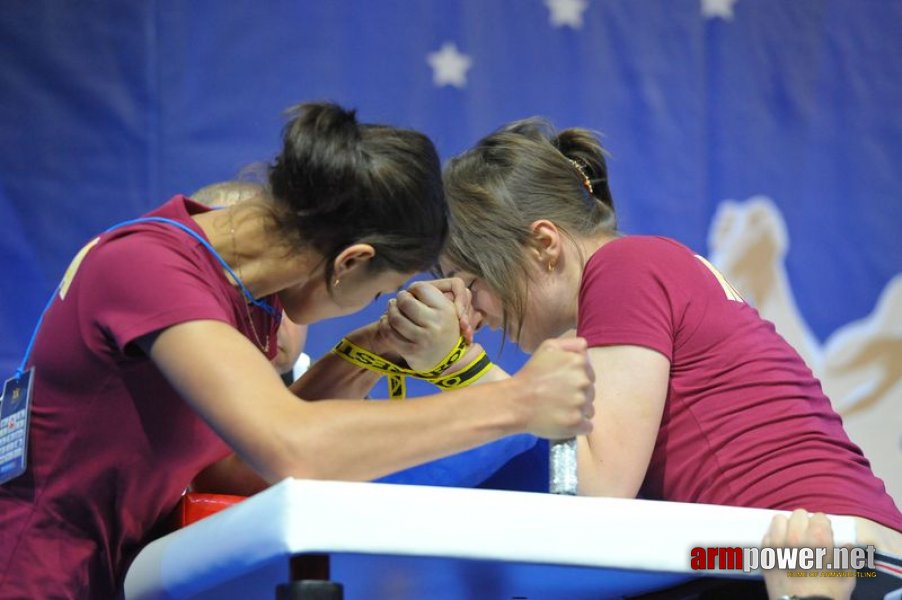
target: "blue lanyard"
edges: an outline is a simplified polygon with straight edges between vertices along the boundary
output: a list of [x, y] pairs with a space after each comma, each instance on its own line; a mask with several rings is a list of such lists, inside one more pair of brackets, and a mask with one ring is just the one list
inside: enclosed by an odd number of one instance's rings
[[[122, 227], [140, 223], [155, 222], [164, 223], [177, 227], [194, 238], [209, 251], [237, 284], [248, 302], [264, 310], [277, 320], [282, 316], [276, 312], [274, 307], [264, 300], [259, 300], [254, 297], [226, 262], [207, 240], [183, 223], [171, 219], [160, 217], [144, 217], [118, 223], [103, 231], [101, 235]], [[27, 345], [23, 359], [15, 374], [17, 379], [23, 375], [38, 332], [42, 324], [44, 317], [58, 293], [62, 284], [62, 280], [56, 287], [50, 298], [41, 313]]]

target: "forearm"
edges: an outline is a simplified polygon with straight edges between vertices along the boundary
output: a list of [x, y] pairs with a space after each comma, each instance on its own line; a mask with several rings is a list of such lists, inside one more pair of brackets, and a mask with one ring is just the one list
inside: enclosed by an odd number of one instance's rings
[[[295, 395], [309, 401], [314, 401], [329, 398], [342, 398], [357, 399], [365, 397], [382, 375], [356, 366], [330, 352], [315, 362], [304, 375], [292, 384], [291, 390]], [[373, 352], [385, 356], [388, 352], [378, 335], [375, 325], [371, 324], [349, 333], [347, 338], [356, 344]]]
[[[505, 399], [518, 393], [516, 383], [488, 387], [488, 394], [472, 389], [403, 401], [378, 401], [328, 400], [308, 406], [312, 409], [281, 423], [292, 423], [287, 427], [279, 429], [279, 436], [286, 440], [270, 449], [269, 455], [282, 454], [276, 460], [260, 469], [262, 475], [235, 454], [212, 465], [200, 473], [191, 484], [192, 491], [250, 496], [287, 476], [345, 480], [369, 480], [468, 449], [523, 430], [515, 410]], [[506, 380], [510, 377], [498, 369]]]
[[415, 400], [370, 402], [354, 401], [301, 402], [288, 391], [259, 349], [227, 324], [213, 320], [184, 322], [142, 339], [141, 344], [178, 394], [221, 436], [248, 465], [270, 483], [289, 477], [367, 480], [465, 450], [511, 434], [526, 432], [553, 439], [587, 433], [592, 429], [586, 411], [591, 405], [591, 380], [583, 342], [544, 344], [517, 376], [491, 384], [472, 386]]
[[518, 403], [508, 400], [528, 393], [514, 379], [488, 386], [470, 387], [461, 390], [404, 401], [352, 402], [320, 402], [308, 405], [304, 415], [292, 425], [289, 419], [281, 429], [281, 461], [275, 473], [268, 473], [267, 477], [274, 481], [286, 476], [328, 479], [368, 480], [466, 450], [525, 430], [524, 416], [517, 411]]

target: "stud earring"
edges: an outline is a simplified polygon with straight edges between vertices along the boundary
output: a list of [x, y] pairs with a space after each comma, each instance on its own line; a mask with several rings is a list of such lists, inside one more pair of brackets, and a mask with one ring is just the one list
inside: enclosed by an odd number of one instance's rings
[[549, 261], [547, 268], [549, 273], [553, 271], [554, 271], [555, 265], [553, 262]]
[[336, 278], [333, 284], [333, 287], [335, 287], [339, 286], [340, 282], [340, 279], [338, 278]]

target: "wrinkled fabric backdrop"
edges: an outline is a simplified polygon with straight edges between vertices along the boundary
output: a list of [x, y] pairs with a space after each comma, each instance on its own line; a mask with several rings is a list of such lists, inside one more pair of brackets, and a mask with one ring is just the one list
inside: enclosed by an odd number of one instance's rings
[[[277, 150], [284, 109], [302, 100], [330, 99], [359, 109], [359, 118], [417, 128], [431, 136], [445, 160], [503, 123], [531, 115], [546, 116], [559, 126], [584, 126], [600, 131], [610, 154], [610, 178], [624, 232], [673, 236], [714, 261], [734, 284], [801, 351], [898, 502], [902, 495], [902, 40], [902, 1], [887, 0], [357, 0], [337, 2], [120, 0], [6, 0], [0, 7], [0, 261], [0, 365], [11, 374], [21, 357], [37, 316], [72, 256], [94, 233], [205, 184], [234, 177], [249, 164], [270, 160]], [[520, 436], [389, 478], [393, 481], [540, 490], [546, 485], [546, 445]], [[317, 324], [311, 330], [306, 352], [319, 357], [348, 329], [376, 318], [385, 307], [381, 303], [356, 316]], [[482, 339], [503, 366], [515, 371], [526, 358], [509, 344], [499, 356], [499, 337], [486, 333]], [[417, 383], [414, 394], [430, 391]]]

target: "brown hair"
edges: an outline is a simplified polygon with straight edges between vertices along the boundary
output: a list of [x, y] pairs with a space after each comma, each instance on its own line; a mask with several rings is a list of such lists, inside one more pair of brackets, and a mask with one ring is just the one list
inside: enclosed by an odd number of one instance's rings
[[331, 285], [334, 257], [354, 242], [371, 244], [376, 252], [369, 266], [376, 272], [390, 268], [402, 273], [424, 270], [434, 265], [443, 247], [448, 234], [447, 207], [442, 186], [440, 161], [432, 143], [423, 133], [383, 125], [358, 123], [354, 111], [329, 103], [299, 104], [288, 111], [290, 119], [283, 131], [283, 149], [268, 169], [269, 191], [272, 196], [276, 226], [288, 239], [311, 245], [325, 257], [325, 281]]
[[616, 217], [608, 183], [605, 153], [596, 135], [586, 129], [568, 129], [558, 132], [544, 119], [532, 118], [511, 123], [479, 141], [475, 147], [450, 161], [444, 171], [445, 193], [450, 207], [450, 237], [444, 254], [455, 265], [482, 278], [501, 300], [504, 311], [504, 329], [508, 334], [512, 315], [522, 325], [527, 298], [528, 271], [525, 250], [531, 242], [530, 224], [539, 219], [551, 220], [569, 237], [616, 231]]

